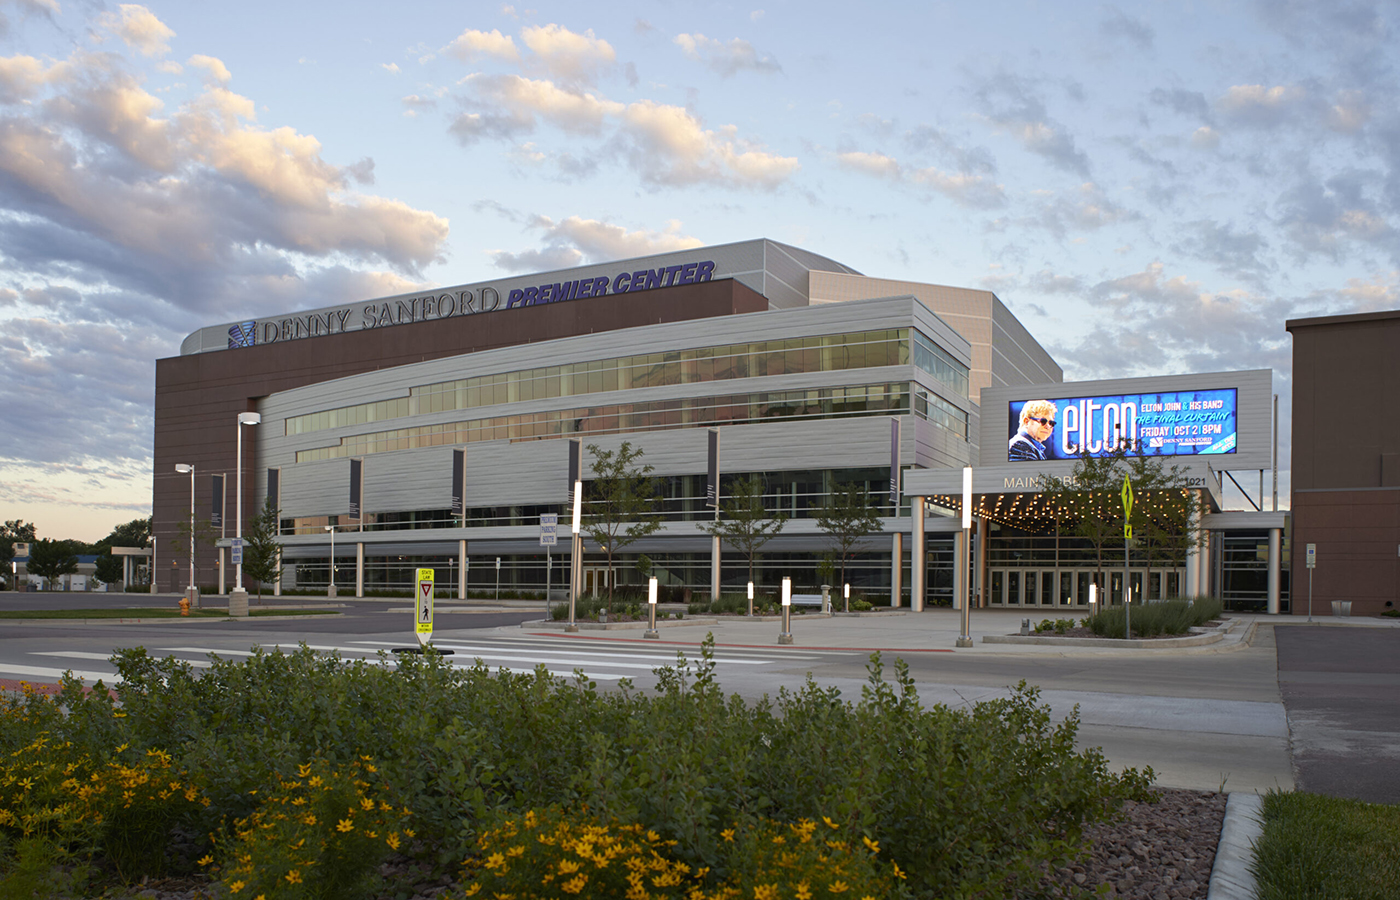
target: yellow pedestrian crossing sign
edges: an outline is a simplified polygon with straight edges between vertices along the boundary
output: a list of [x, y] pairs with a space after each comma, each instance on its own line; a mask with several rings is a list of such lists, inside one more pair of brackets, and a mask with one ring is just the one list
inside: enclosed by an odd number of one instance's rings
[[1124, 525], [1124, 536], [1125, 540], [1132, 540], [1132, 526], [1129, 522], [1134, 501], [1134, 496], [1129, 476], [1125, 473], [1121, 494], [1125, 522]]
[[430, 568], [421, 568], [417, 570], [418, 589], [416, 599], [416, 613], [415, 630], [420, 646], [426, 646], [431, 636], [433, 629], [434, 595], [434, 570]]

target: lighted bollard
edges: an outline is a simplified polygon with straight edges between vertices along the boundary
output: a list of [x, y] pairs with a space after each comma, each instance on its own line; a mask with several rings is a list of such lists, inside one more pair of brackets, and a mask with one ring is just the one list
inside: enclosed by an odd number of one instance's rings
[[752, 618], [753, 614], [754, 588], [754, 583], [750, 580], [747, 584], [748, 616]]
[[656, 615], [658, 592], [658, 585], [657, 578], [653, 576], [649, 580], [648, 596], [649, 612], [649, 629], [644, 632], [644, 638], [649, 639], [659, 639], [659, 634], [656, 623]]
[[791, 577], [783, 577], [781, 593], [782, 615], [782, 629], [777, 640], [780, 645], [788, 645], [793, 644], [793, 636], [791, 632]]

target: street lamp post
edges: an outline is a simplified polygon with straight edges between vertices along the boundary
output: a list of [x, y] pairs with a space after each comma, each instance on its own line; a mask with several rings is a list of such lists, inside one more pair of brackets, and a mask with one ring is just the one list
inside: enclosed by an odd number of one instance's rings
[[243, 549], [242, 536], [243, 514], [243, 472], [241, 446], [242, 427], [246, 425], [254, 426], [261, 423], [261, 414], [254, 412], [238, 413], [236, 436], [236, 462], [237, 466], [236, 489], [236, 525], [235, 544], [237, 557], [235, 566], [236, 580], [235, 588], [229, 598], [229, 616], [248, 616], [248, 596], [242, 581], [242, 561]]
[[971, 580], [969, 576], [971, 527], [972, 523], [973, 479], [973, 468], [964, 466], [963, 473], [962, 517], [962, 550], [956, 563], [961, 568], [963, 588], [961, 592], [962, 616], [961, 632], [955, 643], [957, 648], [972, 648], [974, 644], [970, 631]]
[[330, 537], [329, 582], [327, 598], [337, 598], [337, 589], [335, 581], [336, 566], [335, 561], [335, 525], [327, 525], [323, 528], [329, 533]]
[[575, 632], [579, 630], [575, 617], [577, 600], [580, 592], [582, 540], [581, 529], [582, 497], [583, 484], [581, 480], [576, 480], [574, 486], [572, 518], [571, 575], [569, 597], [569, 620], [565, 628], [566, 632]]
[[199, 609], [199, 603], [198, 591], [195, 581], [195, 467], [191, 464], [176, 464], [175, 469], [180, 474], [190, 474], [190, 517], [189, 521], [190, 537], [189, 582], [186, 593], [186, 597], [191, 609]]

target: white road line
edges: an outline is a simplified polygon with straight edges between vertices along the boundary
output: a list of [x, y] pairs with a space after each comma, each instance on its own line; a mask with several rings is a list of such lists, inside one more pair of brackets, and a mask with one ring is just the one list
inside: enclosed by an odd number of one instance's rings
[[[256, 655], [254, 651], [236, 650], [222, 650], [210, 648], [177, 647], [175, 648], [161, 648], [164, 652], [181, 653], [212, 654], [249, 657]], [[362, 648], [319, 645], [307, 645], [309, 649], [327, 651], [332, 650], [365, 653], [373, 652]], [[616, 680], [625, 676], [617, 674], [585, 671], [586, 676], [595, 680]], [[597, 661], [551, 660], [541, 659], [536, 661], [547, 666], [551, 664], [588, 663], [597, 664]], [[493, 671], [502, 668], [516, 674], [532, 674], [535, 669], [527, 669], [502, 666], [489, 666]], [[563, 672], [549, 669], [549, 674], [558, 677], [569, 678], [573, 676], [573, 671]], [[496, 657], [520, 661], [535, 661], [530, 658], [508, 657]], [[472, 667], [473, 663], [461, 664], [454, 663], [455, 668], [463, 669]], [[391, 656], [387, 662], [396, 663], [396, 658]], [[384, 646], [395, 646], [390, 643]]]
[[116, 672], [102, 673], [77, 670], [4, 664], [0, 664], [0, 674], [24, 677], [40, 678], [57, 682], [67, 672], [84, 681], [90, 682], [100, 680], [105, 682], [114, 683], [122, 680]]
[[[109, 661], [112, 655], [92, 652], [72, 651], [32, 651], [30, 655], [103, 661]], [[184, 661], [194, 667], [201, 668], [208, 667], [210, 663], [202, 661]]]
[[[675, 655], [655, 655], [647, 653], [628, 653], [621, 651], [612, 653], [584, 651], [570, 648], [569, 652], [571, 656], [610, 659], [622, 657], [629, 659], [651, 660], [674, 663]], [[514, 657], [503, 654], [499, 647], [465, 644], [443, 641], [435, 641], [434, 646], [475, 652], [484, 651], [495, 657], [520, 661], [531, 659], [528, 657]], [[771, 658], [753, 660], [716, 657], [715, 661], [719, 663], [743, 665], [759, 665], [779, 661]], [[359, 641], [355, 643], [376, 646], [392, 646], [384, 642], [368, 641]], [[637, 664], [629, 667], [656, 668], [650, 664]], [[625, 665], [619, 662], [615, 665]]]

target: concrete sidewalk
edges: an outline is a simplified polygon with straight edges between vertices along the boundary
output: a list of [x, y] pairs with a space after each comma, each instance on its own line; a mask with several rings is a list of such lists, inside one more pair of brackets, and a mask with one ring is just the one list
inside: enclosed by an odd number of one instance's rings
[[[791, 616], [793, 647], [867, 651], [948, 652], [985, 655], [994, 654], [1063, 656], [1070, 655], [1104, 656], [1141, 655], [1144, 651], [1138, 647], [1103, 646], [1095, 642], [1074, 643], [1072, 638], [1056, 645], [986, 643], [983, 638], [1019, 635], [1022, 619], [1030, 619], [1032, 626], [1046, 618], [1083, 618], [1088, 613], [1076, 611], [994, 609], [973, 610], [970, 619], [974, 648], [957, 649], [955, 645], [961, 631], [961, 612], [941, 607], [918, 613], [903, 611], [825, 615], [809, 613]], [[717, 644], [736, 646], [776, 646], [782, 626], [780, 617], [702, 616], [657, 621], [661, 643], [699, 644], [711, 632]], [[1172, 647], [1175, 652], [1220, 652], [1246, 645], [1254, 624], [1270, 621], [1269, 616], [1231, 615], [1239, 624], [1220, 642], [1197, 647]], [[638, 638], [646, 623], [614, 623], [606, 627], [594, 623], [580, 622], [581, 634], [612, 639]], [[559, 632], [563, 623], [541, 620], [521, 624], [526, 631]], [[1164, 649], [1173, 639], [1161, 639]]]

